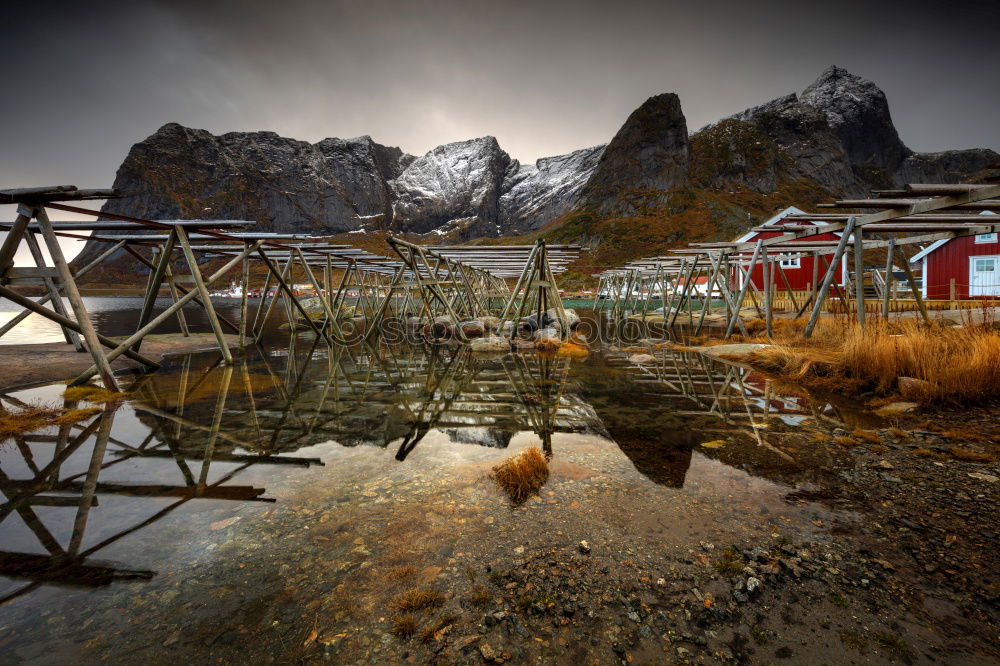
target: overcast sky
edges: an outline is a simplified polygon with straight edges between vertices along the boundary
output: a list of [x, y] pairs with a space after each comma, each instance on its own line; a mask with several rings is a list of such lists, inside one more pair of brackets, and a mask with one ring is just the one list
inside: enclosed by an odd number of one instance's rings
[[608, 141], [631, 111], [653, 93], [678, 92], [691, 129], [807, 85], [832, 63], [875, 81], [886, 91], [901, 138], [914, 150], [1000, 146], [997, 122], [1000, 2], [993, 0], [916, 1], [895, 12], [898, 2], [719, 1], [603, 2], [478, 2], [245, 0], [238, 2], [132, 0], [128, 2], [20, 2], [4, 10], [3, 79], [6, 97], [0, 108], [0, 187], [58, 184], [109, 186], [129, 147], [169, 121], [217, 132], [265, 129], [308, 141], [368, 134], [380, 142], [420, 155], [438, 144], [490, 134], [514, 157], [526, 161]]

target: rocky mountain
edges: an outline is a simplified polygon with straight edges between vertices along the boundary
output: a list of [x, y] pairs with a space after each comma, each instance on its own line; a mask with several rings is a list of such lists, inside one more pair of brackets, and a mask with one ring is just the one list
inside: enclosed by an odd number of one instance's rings
[[395, 196], [392, 225], [395, 230], [423, 233], [439, 230], [442, 234], [460, 225], [467, 237], [500, 235], [499, 222], [499, 200], [505, 179], [516, 171], [518, 165], [501, 148], [493, 136], [439, 146], [413, 161], [400, 175], [388, 183]]
[[677, 94], [651, 96], [628, 117], [610, 143], [521, 165], [490, 136], [438, 146], [419, 158], [377, 143], [367, 136], [351, 139], [331, 138], [312, 144], [264, 132], [213, 134], [170, 123], [133, 147], [117, 173], [114, 185], [128, 195], [108, 203], [105, 210], [150, 218], [234, 218], [259, 220], [260, 229], [332, 234], [370, 230], [425, 235], [436, 243], [543, 233], [554, 239], [590, 242], [598, 251], [589, 255], [593, 261], [615, 261], [697, 240], [731, 237], [785, 204], [808, 205], [829, 197], [859, 195], [874, 187], [889, 187], [908, 182], [959, 182], [1000, 161], [996, 151], [980, 149], [917, 153], [905, 146], [894, 126], [885, 94], [872, 82], [832, 66], [800, 94], [793, 93], [736, 114], [690, 134]]
[[736, 114], [686, 136], [684, 118], [675, 95], [651, 97], [631, 115], [607, 147], [599, 165], [571, 211], [546, 228], [549, 239], [584, 242], [594, 247], [578, 267], [582, 272], [594, 272], [642, 256], [653, 255], [692, 241], [729, 240], [787, 205], [807, 206], [836, 197], [864, 195], [873, 188], [898, 186], [910, 182], [962, 182], [999, 163], [1000, 155], [984, 148], [919, 154], [906, 147], [894, 126], [885, 94], [873, 83], [838, 67], [830, 67], [800, 94], [792, 93]]
[[728, 151], [730, 156], [714, 181], [719, 186], [743, 186], [762, 193], [773, 192], [782, 180], [810, 179], [835, 196], [861, 195], [871, 188], [896, 186], [909, 182], [955, 182], [975, 174], [1000, 159], [995, 151], [978, 149], [948, 151], [940, 153], [916, 153], [905, 146], [893, 124], [886, 95], [876, 84], [832, 65], [799, 95], [793, 93], [739, 113], [699, 131], [692, 139], [716, 150]]
[[590, 179], [604, 152], [606, 146], [601, 145], [575, 151], [565, 155], [538, 159], [534, 165], [518, 165], [517, 170], [506, 179], [504, 186], [504, 192], [500, 197], [500, 217], [508, 232], [521, 233], [535, 230], [568, 211], [578, 201], [582, 189]]
[[634, 214], [652, 199], [654, 203], [662, 201], [663, 195], [686, 185], [690, 156], [687, 127], [678, 95], [671, 93], [651, 97], [632, 113], [604, 151], [597, 166], [582, 192], [580, 204], [604, 214]]

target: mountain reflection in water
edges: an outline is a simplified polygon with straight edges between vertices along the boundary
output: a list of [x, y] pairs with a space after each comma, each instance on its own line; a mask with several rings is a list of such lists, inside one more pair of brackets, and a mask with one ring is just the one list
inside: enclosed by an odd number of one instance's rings
[[[745, 368], [690, 352], [660, 351], [656, 364], [634, 365], [623, 352], [601, 351], [582, 362], [530, 353], [478, 357], [462, 346], [369, 345], [333, 348], [296, 338], [278, 351], [255, 349], [231, 366], [222, 365], [216, 354], [197, 354], [175, 358], [165, 370], [138, 379], [127, 400], [75, 425], [53, 426], [8, 440], [0, 449], [0, 544], [0, 604], [47, 584], [98, 588], [119, 580], [152, 579], [158, 572], [103, 559], [107, 550], [123, 538], [151, 527], [192, 500], [241, 503], [271, 502], [264, 487], [239, 482], [248, 469], [322, 466], [322, 459], [295, 453], [325, 440], [347, 447], [370, 446], [390, 449], [403, 462], [432, 430], [457, 443], [505, 449], [518, 432], [532, 431], [551, 458], [553, 433], [588, 433], [613, 440], [641, 474], [660, 486], [682, 488], [696, 446], [715, 441], [700, 453], [789, 485], [821, 475], [824, 461], [809, 460], [808, 438], [848, 417], [833, 404], [777, 394], [771, 384]], [[31, 402], [61, 400], [61, 385], [0, 395], [4, 409], [17, 409]]]

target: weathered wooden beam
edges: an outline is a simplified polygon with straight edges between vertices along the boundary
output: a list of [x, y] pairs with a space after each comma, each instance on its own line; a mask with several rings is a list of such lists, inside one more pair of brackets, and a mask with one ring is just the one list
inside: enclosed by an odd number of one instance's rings
[[44, 207], [34, 208], [34, 216], [38, 221], [51, 258], [60, 274], [60, 280], [75, 315], [79, 329], [95, 362], [95, 371], [100, 374], [105, 387], [110, 391], [119, 392], [120, 388], [115, 377], [109, 361], [103, 351], [96, 329], [93, 325], [57, 238], [50, 225]]
[[[130, 352], [132, 346], [136, 340], [148, 334], [163, 322], [173, 316], [176, 310], [182, 307], [193, 299], [197, 292], [193, 291], [185, 295], [154, 318], [144, 327], [138, 330], [117, 346], [107, 355], [109, 361], [124, 353]], [[216, 281], [228, 272], [241, 261], [242, 256], [238, 256], [228, 262], [205, 281], [206, 286]], [[96, 373], [96, 368], [93, 365], [72, 381], [70, 385], [77, 385], [85, 382]], [[248, 247], [247, 252], [256, 251], [261, 242], [259, 241]]]
[[823, 279], [822, 284], [815, 297], [812, 311], [803, 335], [807, 338], [811, 337], [832, 282], [845, 252], [848, 240], [854, 228], [854, 220], [852, 216], [848, 221], [843, 234], [840, 239], [832, 261], [828, 267]]
[[[232, 355], [211, 301], [211, 296], [204, 281], [195, 256], [191, 248], [183, 228], [178, 227], [174, 232], [189, 266], [189, 271], [195, 282], [196, 289], [200, 293], [210, 326], [216, 338], [220, 348], [220, 352], [226, 364], [230, 365], [234, 362]], [[240, 255], [241, 262], [245, 255]]]
[[887, 249], [886, 258], [886, 272], [882, 311], [883, 317], [887, 322], [889, 318], [889, 313], [890, 299], [892, 294], [894, 277], [893, 270], [894, 249], [895, 247], [894, 239], [890, 239], [890, 243]]

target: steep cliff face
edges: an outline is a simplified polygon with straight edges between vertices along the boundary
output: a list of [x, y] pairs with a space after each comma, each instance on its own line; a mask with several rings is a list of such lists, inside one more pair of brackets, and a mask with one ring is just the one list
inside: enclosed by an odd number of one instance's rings
[[632, 113], [605, 149], [591, 177], [581, 192], [580, 205], [601, 214], [633, 214], [643, 209], [663, 203], [665, 193], [686, 185], [690, 156], [687, 127], [678, 96], [672, 92], [651, 97]]
[[885, 93], [873, 83], [836, 66], [831, 66], [821, 74], [819, 78], [802, 92], [800, 102], [822, 112], [826, 117], [830, 128], [839, 140], [848, 159], [853, 164], [871, 165], [892, 173], [911, 152], [901, 141], [892, 121]]
[[518, 165], [502, 150], [493, 136], [439, 146], [413, 161], [397, 178], [388, 182], [394, 196], [393, 213], [393, 229], [418, 233], [449, 229], [452, 225], [461, 224], [466, 237], [483, 236], [499, 236], [499, 199], [505, 179], [516, 172]]
[[316, 147], [326, 159], [327, 165], [342, 190], [345, 200], [353, 202], [360, 229], [366, 226], [383, 227], [391, 223], [393, 194], [387, 183], [391, 179], [397, 178], [415, 158], [405, 154], [398, 148], [384, 146], [375, 142], [368, 136], [351, 139], [328, 138], [317, 143]]
[[931, 153], [912, 153], [902, 163], [894, 175], [894, 185], [909, 183], [933, 182], [950, 183], [960, 182], [976, 175], [996, 168], [1000, 163], [1000, 154], [990, 149], [967, 149], [946, 151]]
[[699, 181], [719, 187], [745, 187], [760, 193], [773, 192], [788, 180], [809, 179], [836, 196], [861, 196], [873, 188], [897, 186], [911, 182], [958, 182], [973, 176], [1000, 159], [996, 152], [983, 149], [948, 151], [941, 153], [916, 153], [905, 146], [893, 124], [886, 95], [876, 84], [832, 65], [799, 95], [793, 93], [739, 113], [721, 122], [704, 128], [692, 137], [697, 159], [699, 151], [707, 151], [712, 160], [700, 160], [713, 166], [714, 178], [703, 169], [699, 173]]
[[522, 165], [505, 180], [499, 203], [501, 228], [505, 234], [533, 231], [570, 210], [578, 201], [581, 191], [591, 177], [605, 149], [605, 144], [559, 156], [538, 159], [534, 165]]
[[346, 140], [332, 139], [315, 145], [279, 136], [273, 132], [230, 133], [219, 136], [171, 123], [134, 146], [117, 173], [114, 186], [127, 194], [126, 198], [110, 201], [102, 210], [148, 218], [254, 219], [262, 230], [337, 233], [357, 228], [361, 219], [377, 215], [391, 215], [390, 197], [379, 170], [392, 174], [400, 172], [408, 157], [397, 149], [380, 146], [367, 137]]
[[692, 137], [695, 167], [693, 171], [696, 182], [702, 185], [721, 189], [744, 188], [763, 194], [774, 192], [785, 182], [806, 178], [831, 191], [848, 191], [853, 187], [855, 176], [840, 142], [821, 111], [802, 103], [792, 94], [743, 112], [700, 131]]
[[536, 229], [569, 209], [577, 200], [580, 191], [591, 176], [604, 149], [601, 145], [565, 155], [538, 159], [534, 165], [522, 165], [502, 150], [494, 137], [483, 138], [440, 146], [413, 161], [399, 177], [387, 183], [394, 197], [393, 228], [397, 230], [460, 239], [509, 235]]

